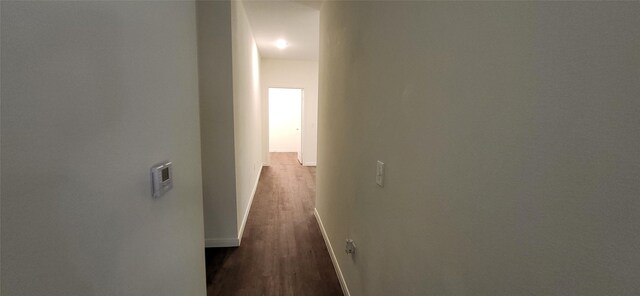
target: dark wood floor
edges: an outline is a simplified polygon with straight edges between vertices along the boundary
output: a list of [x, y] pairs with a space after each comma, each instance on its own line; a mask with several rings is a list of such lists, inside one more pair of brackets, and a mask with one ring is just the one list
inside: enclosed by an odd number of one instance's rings
[[206, 253], [207, 283], [208, 296], [219, 295], [302, 295], [308, 296], [319, 295], [343, 295], [337, 277], [317, 223], [313, 215], [315, 192], [315, 168], [302, 166], [298, 163], [295, 153], [271, 153], [271, 167], [264, 167], [245, 229], [240, 248], [207, 248]]

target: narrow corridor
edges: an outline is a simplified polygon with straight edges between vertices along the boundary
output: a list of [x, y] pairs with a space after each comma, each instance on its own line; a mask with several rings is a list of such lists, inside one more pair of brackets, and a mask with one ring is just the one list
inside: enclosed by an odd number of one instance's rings
[[271, 153], [271, 166], [263, 169], [244, 233], [240, 248], [210, 248], [206, 250], [207, 290], [208, 296], [219, 295], [343, 295], [321, 233], [313, 214], [315, 194], [315, 167], [304, 167], [299, 164], [294, 153]]

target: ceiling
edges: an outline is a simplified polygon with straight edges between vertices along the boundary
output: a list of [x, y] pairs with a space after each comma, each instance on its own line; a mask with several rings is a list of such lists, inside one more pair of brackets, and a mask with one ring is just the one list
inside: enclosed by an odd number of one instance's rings
[[[319, 25], [320, 1], [283, 0], [271, 1], [261, 0], [263, 1], [243, 1], [244, 6], [257, 44], [258, 49], [262, 58], [305, 60], [317, 60], [319, 53]], [[284, 39], [288, 42], [289, 46], [283, 50], [278, 48], [274, 45], [278, 39]]]

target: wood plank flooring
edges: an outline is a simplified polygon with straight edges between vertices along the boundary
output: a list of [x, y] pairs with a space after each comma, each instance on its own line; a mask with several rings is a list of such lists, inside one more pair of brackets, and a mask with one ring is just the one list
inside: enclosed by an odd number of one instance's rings
[[208, 296], [219, 295], [285, 295], [324, 296], [343, 295], [329, 255], [313, 213], [315, 196], [315, 167], [302, 167], [298, 162], [295, 153], [271, 153], [271, 166], [264, 167], [244, 232], [240, 248], [206, 248], [207, 290]]

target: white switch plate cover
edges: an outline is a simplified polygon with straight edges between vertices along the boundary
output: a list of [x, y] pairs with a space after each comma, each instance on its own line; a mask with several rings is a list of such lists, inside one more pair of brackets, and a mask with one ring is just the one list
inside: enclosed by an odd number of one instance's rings
[[377, 161], [376, 180], [377, 185], [381, 186], [379, 187], [384, 187], [384, 163], [380, 161]]

